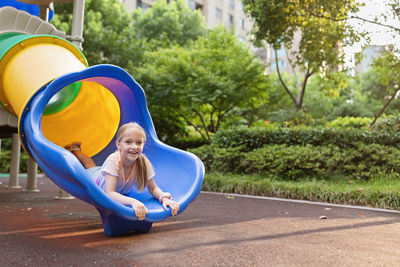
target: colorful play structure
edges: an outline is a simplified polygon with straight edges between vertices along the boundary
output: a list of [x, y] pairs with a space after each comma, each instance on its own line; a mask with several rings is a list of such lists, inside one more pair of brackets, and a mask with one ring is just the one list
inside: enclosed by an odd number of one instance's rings
[[63, 38], [52, 34], [58, 32], [52, 25], [27, 12], [10, 7], [1, 7], [0, 15], [0, 101], [4, 109], [18, 118], [18, 132], [23, 148], [53, 182], [70, 194], [94, 206], [101, 214], [105, 235], [120, 235], [128, 231], [147, 232], [151, 229], [152, 223], [167, 219], [171, 210], [164, 210], [158, 200], [152, 197], [147, 190], [139, 194], [133, 189], [128, 195], [144, 202], [149, 211], [144, 221], [138, 221], [132, 208], [121, 204], [108, 197], [89, 177], [80, 162], [62, 146], [78, 140], [82, 142], [82, 150], [100, 166], [108, 155], [116, 150], [115, 141], [116, 131], [121, 124], [131, 121], [138, 122], [146, 131], [148, 138], [144, 151], [154, 166], [156, 173], [156, 182], [164, 191], [168, 191], [180, 205], [180, 213], [194, 200], [201, 190], [204, 173], [204, 167], [199, 158], [192, 154], [166, 145], [158, 139], [147, 107], [145, 93], [138, 83], [124, 69], [111, 65], [100, 65], [89, 67], [84, 55], [76, 46]]

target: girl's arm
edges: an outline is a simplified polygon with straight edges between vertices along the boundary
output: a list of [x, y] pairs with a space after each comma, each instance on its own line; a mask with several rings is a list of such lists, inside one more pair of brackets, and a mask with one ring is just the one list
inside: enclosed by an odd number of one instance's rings
[[117, 177], [107, 174], [105, 174], [105, 191], [107, 195], [108, 195], [113, 199], [117, 201], [122, 204], [131, 205], [135, 212], [135, 214], [140, 221], [145, 219], [145, 215], [149, 212], [143, 203], [133, 198], [125, 196], [116, 191], [117, 179]]
[[153, 179], [148, 180], [147, 186], [150, 193], [152, 195], [161, 202], [165, 210], [169, 206], [171, 209], [171, 213], [174, 217], [176, 215], [179, 210], [179, 204], [171, 199], [171, 196], [167, 197], [163, 197], [163, 192], [156, 184], [153, 177]]
[[154, 196], [155, 198], [160, 200], [161, 195], [162, 197], [163, 192], [156, 184], [153, 177], [153, 179], [148, 180], [147, 186], [150, 193], [150, 194]]

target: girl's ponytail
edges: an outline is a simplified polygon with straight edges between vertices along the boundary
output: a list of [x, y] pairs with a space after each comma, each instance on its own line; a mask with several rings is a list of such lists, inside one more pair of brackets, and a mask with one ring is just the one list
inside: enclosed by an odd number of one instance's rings
[[142, 192], [147, 185], [148, 178], [147, 175], [147, 158], [142, 154], [137, 158], [135, 162], [136, 168], [136, 180], [137, 178], [136, 184], [139, 191], [140, 192]]

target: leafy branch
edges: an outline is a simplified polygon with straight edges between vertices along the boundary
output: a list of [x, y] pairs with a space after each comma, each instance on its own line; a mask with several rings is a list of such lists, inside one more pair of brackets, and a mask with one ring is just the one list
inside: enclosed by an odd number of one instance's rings
[[373, 24], [384, 27], [392, 29], [398, 32], [400, 32], [400, 28], [396, 27], [392, 25], [383, 23], [375, 20], [372, 20], [368, 19], [353, 15], [352, 16], [337, 18], [332, 17], [321, 14], [311, 13], [311, 16], [318, 18], [321, 18], [326, 19], [332, 21], [340, 22], [341, 21], [345, 21], [351, 19], [355, 19], [359, 20]]

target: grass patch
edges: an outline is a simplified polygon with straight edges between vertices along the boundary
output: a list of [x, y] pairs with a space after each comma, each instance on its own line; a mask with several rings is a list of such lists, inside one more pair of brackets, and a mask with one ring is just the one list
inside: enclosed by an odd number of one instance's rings
[[349, 179], [345, 177], [336, 177], [327, 179], [323, 179], [315, 177], [301, 178], [295, 181], [277, 177], [271, 177], [260, 175], [252, 175], [230, 174], [214, 172], [210, 172], [205, 175], [203, 190], [208, 191], [254, 195], [307, 200], [343, 204], [368, 206], [372, 207], [399, 210], [400, 208], [400, 176], [394, 173], [390, 174], [380, 174], [370, 178], [369, 181]]

